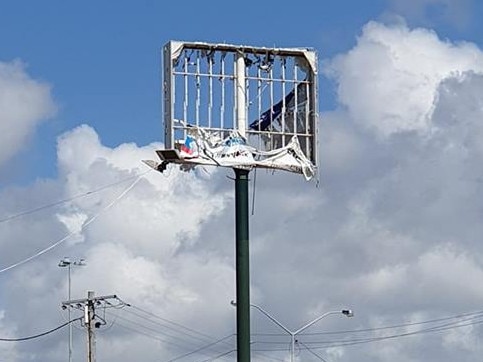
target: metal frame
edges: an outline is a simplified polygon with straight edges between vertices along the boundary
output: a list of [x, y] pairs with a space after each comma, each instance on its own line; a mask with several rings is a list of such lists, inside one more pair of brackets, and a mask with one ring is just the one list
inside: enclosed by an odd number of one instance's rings
[[[314, 166], [318, 165], [317, 153], [318, 113], [317, 55], [314, 50], [306, 48], [272, 48], [191, 42], [170, 41], [163, 48], [164, 75], [163, 80], [164, 110], [164, 140], [166, 149], [175, 149], [177, 141], [183, 140], [191, 126], [197, 126], [209, 132], [218, 132], [221, 137], [226, 137], [230, 131], [236, 130], [245, 137], [250, 145], [261, 151], [271, 151], [286, 146], [293, 136], [297, 136], [303, 153]], [[265, 113], [265, 128], [258, 121], [258, 126], [252, 127]]]

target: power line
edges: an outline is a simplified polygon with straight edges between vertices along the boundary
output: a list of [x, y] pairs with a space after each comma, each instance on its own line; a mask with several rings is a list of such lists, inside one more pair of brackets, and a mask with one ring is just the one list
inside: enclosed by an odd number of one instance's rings
[[[180, 340], [180, 338], [160, 331], [154, 328], [147, 326], [143, 324], [118, 315], [117, 318], [124, 321], [132, 324], [133, 325], [140, 327], [144, 329], [166, 337], [172, 338], [176, 340]], [[171, 344], [178, 347], [182, 348], [186, 347], [184, 346], [179, 344], [162, 338], [156, 337], [154, 338], [156, 339], [167, 344]], [[139, 330], [132, 327], [127, 327], [130, 329], [134, 331], [139, 332]], [[123, 324], [119, 321], [117, 321], [117, 324]], [[140, 333], [147, 335], [146, 333], [142, 332]], [[123, 326], [126, 327], [125, 323]]]
[[403, 333], [393, 335], [369, 338], [357, 340], [349, 340], [345, 342], [341, 342], [340, 344], [334, 344], [319, 348], [327, 348], [334, 347], [347, 346], [373, 342], [391, 339], [395, 339], [403, 337], [434, 332], [438, 332], [448, 330], [469, 326], [483, 323], [481, 319], [480, 321], [466, 323], [462, 324], [443, 327], [437, 327], [429, 328], [425, 330], [416, 331]]
[[[483, 311], [474, 312], [461, 314], [435, 319], [428, 320], [417, 322], [406, 323], [402, 324], [379, 327], [349, 330], [318, 332], [301, 333], [300, 335], [308, 336], [323, 335], [346, 334], [351, 333], [368, 332], [400, 328], [419, 325], [439, 322], [454, 319], [459, 319], [465, 317], [472, 316], [476, 317], [483, 316]], [[252, 336], [286, 336], [286, 334], [278, 333], [253, 333]]]
[[214, 361], [227, 355], [237, 351], [236, 349], [233, 349], [218, 355], [212, 358], [209, 358], [202, 361], [200, 362], [205, 362]]
[[325, 359], [316, 353], [310, 348], [302, 342], [300, 341], [298, 342], [304, 347], [312, 354], [320, 360], [324, 362], [328, 362]]
[[[145, 320], [159, 327], [167, 329], [173, 331], [173, 332], [182, 334], [185, 336], [195, 339], [199, 341], [206, 342], [206, 338], [204, 337], [193, 336], [192, 334], [176, 329], [171, 326], [155, 321], [147, 317], [133, 311], [129, 311], [128, 309], [124, 311], [140, 318]], [[173, 336], [166, 333], [166, 335], [173, 337]]]
[[204, 337], [204, 338], [209, 340], [213, 340], [213, 338], [212, 337], [208, 335], [193, 329], [189, 327], [187, 327], [181, 324], [167, 319], [148, 311], [134, 305], [129, 305], [129, 306], [155, 318], [185, 330], [193, 333], [200, 336]]
[[[30, 256], [22, 260], [0, 270], [0, 274], [4, 272], [26, 263], [36, 258], [53, 249], [64, 242], [79, 231], [72, 231], [59, 240], [55, 242], [49, 246]], [[132, 183], [121, 193], [111, 202], [105, 207], [89, 219], [81, 226], [80, 231], [84, 230], [84, 229], [98, 218], [101, 214], [109, 209], [113, 206], [131, 190], [140, 180], [143, 174], [137, 176], [137, 177], [133, 183]]]
[[[319, 345], [311, 348], [315, 349], [348, 346], [391, 339], [395, 339], [415, 335], [442, 331], [464, 327], [473, 325], [482, 324], [483, 320], [474, 320], [482, 316], [476, 316], [453, 322], [440, 325], [416, 331], [400, 333], [385, 336], [377, 337], [356, 338], [343, 340], [322, 341], [308, 342], [306, 344]], [[286, 348], [274, 348], [270, 349], [259, 349], [259, 351], [279, 351], [286, 350]], [[282, 344], [279, 342], [268, 342], [258, 341], [255, 343], [268, 344], [272, 343], [277, 344]], [[320, 346], [320, 344], [324, 344], [324, 346]]]
[[192, 351], [179, 356], [169, 360], [169, 361], [166, 362], [173, 362], [180, 359], [191, 355], [195, 353], [199, 352], [203, 350], [211, 347], [235, 335], [236, 334], [231, 334], [229, 335], [217, 340], [214, 342], [204, 346]]
[[[120, 316], [116, 316], [121, 320], [131, 324], [131, 326], [127, 326], [125, 323], [118, 321], [116, 324], [124, 328], [132, 331], [146, 336], [164, 343], [172, 345], [182, 349], [187, 349], [187, 344], [191, 345], [193, 344], [184, 340], [184, 338], [167, 333], [130, 319]], [[196, 351], [184, 354], [175, 358], [170, 361], [174, 361], [197, 352], [210, 348], [219, 343], [223, 342], [235, 334], [230, 334], [201, 347], [196, 349]], [[162, 338], [156, 335], [161, 335], [165, 337], [173, 339], [174, 341], [169, 340], [165, 338]], [[183, 342], [186, 344], [181, 344], [178, 342]], [[220, 353], [216, 349], [215, 352]], [[124, 311], [128, 311], [126, 308]], [[148, 319], [148, 321], [153, 322]], [[188, 335], [190, 337], [194, 337], [189, 335]], [[212, 340], [214, 338], [209, 338]], [[231, 344], [228, 345], [231, 347]], [[163, 327], [165, 326], [159, 325]]]
[[465, 326], [483, 323], [483, 320], [477, 320], [482, 316], [475, 316], [448, 323], [438, 325], [424, 329], [416, 330], [418, 331], [407, 332], [385, 336], [369, 338], [355, 338], [351, 340], [340, 340], [320, 342], [306, 342], [310, 344], [323, 343], [336, 343], [355, 342], [369, 340], [375, 338], [379, 339], [380, 338], [384, 339], [402, 336], [404, 336], [434, 332], [451, 329], [458, 328]]
[[[306, 333], [303, 335], [322, 335], [339, 334], [352, 333], [367, 332], [384, 330], [414, 326], [433, 323], [445, 321], [453, 319], [459, 319], [472, 316], [471, 319], [476, 318], [483, 316], [483, 311], [479, 311], [477, 312], [467, 313], [446, 317], [436, 319], [428, 320], [417, 322], [407, 323], [396, 325], [380, 327], [352, 330], [341, 331], [325, 332], [318, 332]], [[457, 321], [453, 322], [457, 324]]]
[[30, 340], [38, 338], [47, 335], [56, 331], [78, 320], [82, 319], [82, 316], [78, 318], [74, 319], [59, 326], [45, 332], [35, 335], [26, 337], [16, 338], [0, 338], [0, 341], [9, 342], [14, 342]]
[[[72, 201], [77, 199], [97, 193], [104, 190], [118, 185], [137, 177], [139, 176], [132, 176], [113, 183], [105, 185], [96, 189], [91, 190], [81, 194], [76, 195], [72, 197], [64, 199], [48, 204], [20, 212], [16, 214], [0, 219], [0, 224], [6, 222], [10, 221], [14, 219], [44, 210], [50, 208]], [[146, 173], [151, 171], [151, 169], [141, 174], [142, 176]]]
[[[182, 349], [185, 349], [186, 347], [174, 342], [163, 339], [153, 334], [148, 333], [141, 330], [124, 325], [122, 322], [118, 322], [117, 325], [118, 326], [125, 329], [145, 336], [151, 339], [155, 340], [175, 346]], [[212, 347], [215, 343], [211, 343], [210, 345], [204, 346], [200, 348], [195, 352], [193, 352], [193, 353], [205, 351], [204, 350]], [[192, 353], [189, 353], [182, 355], [171, 360], [169, 361], [173, 361], [178, 360], [192, 354]], [[219, 343], [225, 340], [229, 337], [233, 336], [233, 334], [222, 338], [216, 343]]]
[[[124, 311], [149, 322], [156, 326], [181, 334], [184, 337], [181, 337], [147, 326], [146, 325], [124, 317], [119, 316], [120, 319], [137, 326], [138, 328], [129, 327], [122, 323], [117, 323], [122, 327], [141, 334], [153, 339], [176, 346], [185, 350], [187, 346], [183, 346], [176, 342], [164, 339], [150, 333], [147, 333], [138, 329], [139, 327], [143, 329], [173, 339], [179, 342], [184, 340], [186, 336], [202, 342], [210, 341], [209, 343], [201, 346], [193, 351], [187, 352], [168, 361], [169, 362], [173, 362], [191, 355], [200, 352], [213, 348], [217, 344], [223, 343], [232, 349], [232, 344], [225, 341], [236, 334], [232, 333], [216, 340], [210, 335], [203, 333], [174, 321], [168, 319], [136, 306], [129, 303], [124, 302], [125, 305], [145, 314], [151, 318], [145, 316], [130, 309], [124, 309]], [[154, 318], [161, 321], [161, 323], [151, 319]], [[221, 352], [215, 350], [216, 354]], [[222, 358], [221, 355], [216, 358]]]

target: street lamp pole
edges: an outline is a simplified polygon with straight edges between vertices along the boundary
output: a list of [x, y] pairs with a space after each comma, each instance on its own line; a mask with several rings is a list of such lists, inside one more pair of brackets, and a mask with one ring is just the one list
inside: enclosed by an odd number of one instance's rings
[[[348, 317], [353, 317], [354, 315], [353, 311], [348, 309], [327, 312], [301, 327], [295, 331], [291, 331], [280, 322], [261, 307], [255, 304], [250, 304], [250, 306], [256, 309], [263, 314], [275, 324], [289, 334], [291, 338], [290, 359], [291, 362], [294, 362], [295, 352], [295, 336], [302, 332], [308, 328], [322, 319], [330, 315], [335, 314], [342, 314]], [[231, 304], [236, 306], [236, 302], [232, 301]]]
[[[64, 257], [58, 264], [59, 267], [67, 267], [68, 273], [68, 300], [71, 301], [71, 265], [81, 266], [85, 266], [85, 259], [81, 259], [77, 261], [72, 262], [69, 257]], [[69, 331], [69, 335], [68, 358], [68, 362], [72, 362], [72, 333], [71, 314], [71, 310], [72, 309], [68, 308]]]

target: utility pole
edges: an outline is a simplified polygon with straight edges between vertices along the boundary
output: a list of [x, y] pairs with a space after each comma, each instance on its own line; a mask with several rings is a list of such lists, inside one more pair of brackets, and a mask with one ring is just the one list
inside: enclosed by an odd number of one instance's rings
[[[106, 324], [106, 321], [94, 312], [96, 308], [102, 308], [117, 307], [125, 303], [120, 300], [116, 295], [111, 295], [95, 297], [94, 291], [89, 291], [86, 299], [69, 300], [61, 303], [63, 309], [71, 308], [81, 310], [84, 312], [84, 324], [87, 329], [87, 362], [95, 362], [95, 329]], [[116, 300], [119, 302], [115, 305], [108, 301], [112, 299]]]
[[88, 296], [86, 305], [84, 306], [85, 310], [85, 324], [87, 327], [87, 362], [95, 362], [94, 348], [95, 338], [93, 327], [93, 321], [95, 313], [95, 309], [93, 300], [94, 296], [94, 291], [88, 291]]

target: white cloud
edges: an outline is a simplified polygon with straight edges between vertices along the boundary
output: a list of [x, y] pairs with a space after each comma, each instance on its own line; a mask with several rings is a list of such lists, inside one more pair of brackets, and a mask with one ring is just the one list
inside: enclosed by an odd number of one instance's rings
[[441, 41], [434, 32], [424, 29], [410, 29], [403, 24], [388, 26], [371, 21], [364, 27], [356, 47], [347, 53], [337, 57], [326, 67], [326, 73], [338, 80], [338, 96], [341, 103], [346, 106], [355, 121], [385, 137], [396, 133], [412, 131], [423, 133], [428, 132], [431, 127], [432, 115], [439, 85], [445, 78], [458, 75], [468, 71], [483, 72], [483, 53], [475, 45], [468, 43], [453, 43]]
[[60, 214], [56, 214], [60, 222], [63, 223], [71, 235], [70, 241], [73, 241], [75, 239], [76, 242], [80, 242], [84, 241], [84, 237], [80, 234], [87, 219], [87, 215], [80, 213], [75, 213], [71, 214], [66, 214], [68, 215]]
[[[377, 299], [383, 298], [382, 302], [393, 308], [401, 310], [416, 310], [424, 305], [430, 310], [432, 305], [438, 308], [450, 308], [454, 305], [464, 306], [465, 310], [477, 310], [479, 304], [483, 298], [483, 289], [479, 286], [477, 281], [483, 276], [483, 271], [480, 264], [473, 258], [460, 251], [455, 250], [451, 247], [436, 247], [427, 251], [416, 259], [401, 261], [398, 265], [386, 266], [354, 280], [354, 284], [364, 285], [363, 291], [366, 297], [377, 303]], [[450, 266], [452, 272], [447, 272]], [[460, 282], [465, 279], [464, 285]], [[451, 290], [450, 295], [447, 290]]]
[[28, 75], [22, 62], [18, 61], [11, 62], [0, 62], [0, 167], [21, 149], [25, 149], [29, 138], [41, 121], [53, 115], [56, 107], [52, 98], [50, 86], [45, 83], [33, 79]]

